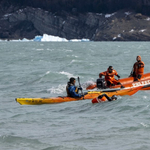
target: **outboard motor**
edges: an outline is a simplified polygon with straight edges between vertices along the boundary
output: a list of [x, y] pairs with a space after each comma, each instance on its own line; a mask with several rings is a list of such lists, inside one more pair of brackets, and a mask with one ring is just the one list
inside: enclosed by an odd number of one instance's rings
[[105, 89], [106, 88], [105, 83], [105, 79], [101, 78], [97, 79], [97, 83], [96, 81], [97, 85], [97, 88], [100, 89]]

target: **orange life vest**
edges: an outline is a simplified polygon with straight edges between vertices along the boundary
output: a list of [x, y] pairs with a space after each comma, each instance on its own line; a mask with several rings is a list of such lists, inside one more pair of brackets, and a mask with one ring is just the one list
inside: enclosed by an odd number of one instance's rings
[[101, 99], [98, 99], [98, 97], [93, 99], [92, 102], [93, 103], [98, 103], [102, 102], [107, 101], [107, 99], [104, 95]]
[[143, 75], [144, 73], [144, 62], [142, 61], [138, 61], [140, 62], [136, 62], [133, 67], [134, 69], [133, 73], [134, 71], [136, 76], [139, 74]]
[[115, 80], [114, 75], [116, 75], [117, 77], [118, 74], [116, 70], [113, 70], [112, 73], [109, 73], [108, 69], [107, 71], [100, 73], [99, 75], [100, 79], [102, 76], [105, 76], [105, 81], [111, 81]]

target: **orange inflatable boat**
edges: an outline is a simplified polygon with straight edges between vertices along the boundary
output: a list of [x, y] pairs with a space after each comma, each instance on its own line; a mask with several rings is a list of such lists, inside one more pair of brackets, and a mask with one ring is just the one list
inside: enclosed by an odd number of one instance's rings
[[[118, 80], [122, 85], [126, 87], [130, 85], [128, 84], [133, 84], [134, 85], [135, 84], [140, 86], [141, 85], [146, 85], [144, 86], [139, 90], [150, 90], [150, 85], [149, 87], [150, 79], [150, 73], [145, 73], [147, 74], [144, 74], [140, 80], [141, 81], [135, 82], [133, 77], [124, 78], [119, 80]], [[90, 90], [96, 88], [97, 87], [96, 83], [94, 83], [90, 85], [86, 88], [86, 90]], [[110, 88], [115, 88], [119, 86], [114, 86]]]

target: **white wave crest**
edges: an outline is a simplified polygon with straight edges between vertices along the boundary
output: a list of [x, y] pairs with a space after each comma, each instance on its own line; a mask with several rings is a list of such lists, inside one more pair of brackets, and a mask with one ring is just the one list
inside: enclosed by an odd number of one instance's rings
[[43, 51], [45, 49], [35, 49], [38, 51]]
[[148, 125], [142, 122], [141, 121], [141, 125], [145, 127], [148, 127]]
[[147, 96], [143, 96], [144, 99], [147, 99]]
[[49, 74], [51, 72], [49, 71], [48, 71], [44, 74]]
[[73, 74], [67, 72], [61, 71], [63, 72], [59, 72], [59, 73], [67, 76], [68, 78], [75, 77]]
[[50, 92], [50, 94], [63, 94], [61, 93], [65, 92], [66, 88], [66, 85], [58, 85], [58, 87], [53, 87], [49, 89], [47, 89], [47, 92]]
[[87, 88], [88, 86], [96, 84], [95, 83], [95, 82], [91, 80], [92, 81], [88, 81], [82, 84], [83, 88]]
[[69, 63], [71, 64], [75, 62], [81, 62], [81, 60], [74, 60], [74, 59]]

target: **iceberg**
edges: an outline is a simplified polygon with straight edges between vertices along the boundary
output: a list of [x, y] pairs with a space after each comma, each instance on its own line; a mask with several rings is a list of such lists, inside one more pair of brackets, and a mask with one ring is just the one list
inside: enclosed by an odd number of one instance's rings
[[88, 42], [91, 40], [87, 39], [74, 39], [68, 40], [64, 38], [61, 38], [57, 36], [47, 35], [48, 34], [43, 34], [43, 36], [37, 36], [32, 40], [35, 41], [42, 41], [46, 42], [44, 41], [58, 42]]
[[25, 38], [24, 37], [21, 41], [21, 39], [15, 40], [1, 40], [0, 38], [0, 41], [8, 41], [19, 42], [17, 41], [22, 42], [34, 41], [39, 42], [88, 42], [91, 40], [87, 39], [74, 39], [68, 40], [64, 38], [61, 38], [57, 36], [47, 35], [48, 34], [43, 34], [43, 36], [38, 36], [40, 35], [35, 36], [35, 38], [30, 40]]
[[34, 36], [36, 37], [32, 40], [35, 41], [41, 41], [42, 37], [43, 36]]
[[67, 42], [68, 40], [64, 38], [61, 38], [57, 36], [47, 35], [48, 34], [43, 34], [43, 38], [42, 36], [41, 41], [50, 41], [54, 42], [52, 41], [63, 42]]

